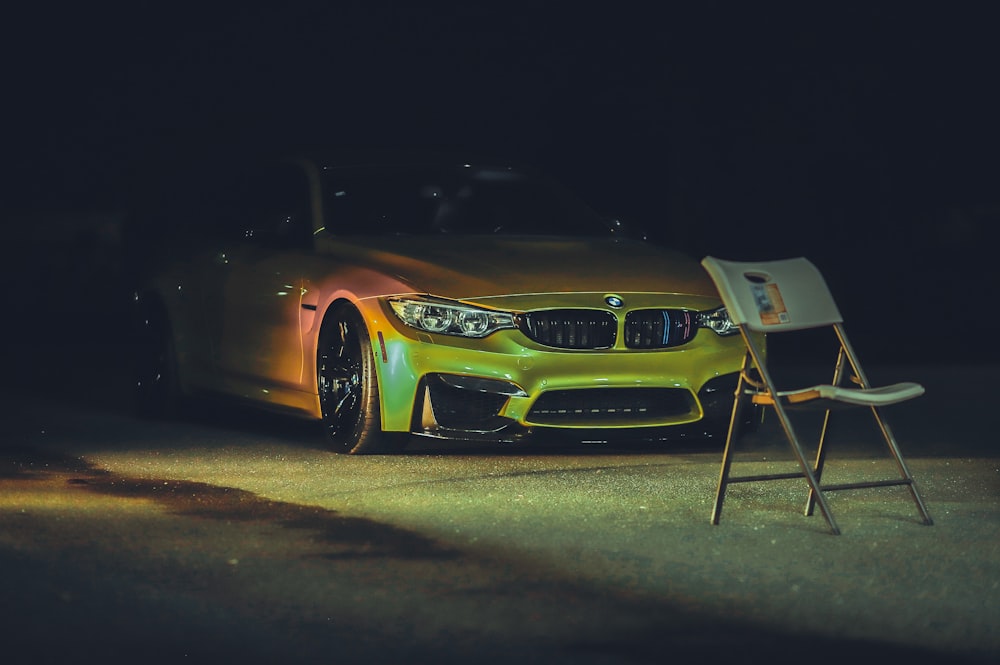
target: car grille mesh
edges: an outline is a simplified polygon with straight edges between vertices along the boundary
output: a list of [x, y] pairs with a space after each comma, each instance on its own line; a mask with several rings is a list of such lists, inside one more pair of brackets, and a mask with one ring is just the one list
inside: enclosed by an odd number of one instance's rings
[[695, 312], [677, 309], [666, 309], [662, 310], [639, 310], [631, 312], [626, 316], [624, 330], [625, 347], [638, 349], [665, 348], [682, 345], [690, 341], [697, 332], [698, 326]]
[[534, 341], [550, 347], [572, 349], [597, 349], [610, 348], [614, 345], [617, 333], [617, 319], [611, 312], [586, 309], [560, 309], [529, 312], [521, 316], [521, 330]]
[[[618, 331], [618, 320], [614, 313], [602, 310], [582, 309], [557, 309], [528, 312], [520, 316], [520, 329], [533, 340], [548, 347], [570, 349], [605, 349], [614, 347]], [[680, 346], [691, 341], [699, 329], [696, 312], [680, 309], [650, 309], [629, 312], [625, 318], [623, 335], [625, 347], [633, 349], [656, 349]]]
[[528, 421], [534, 424], [547, 425], [604, 426], [647, 421], [663, 420], [690, 413], [694, 405], [690, 391], [682, 389], [661, 388], [593, 388], [586, 389], [551, 391], [541, 395], [528, 414]]

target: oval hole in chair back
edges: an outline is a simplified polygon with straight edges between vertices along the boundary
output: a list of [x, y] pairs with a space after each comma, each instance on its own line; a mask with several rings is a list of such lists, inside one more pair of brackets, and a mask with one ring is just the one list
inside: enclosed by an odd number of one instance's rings
[[771, 276], [766, 273], [760, 272], [745, 272], [743, 275], [747, 281], [757, 284], [763, 284], [772, 281]]

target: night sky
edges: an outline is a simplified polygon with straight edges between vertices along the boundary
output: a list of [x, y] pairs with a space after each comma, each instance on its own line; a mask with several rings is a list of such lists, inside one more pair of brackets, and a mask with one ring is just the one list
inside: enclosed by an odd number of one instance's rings
[[647, 229], [654, 240], [700, 255], [757, 259], [807, 255], [826, 273], [850, 323], [872, 336], [871, 352], [901, 363], [929, 350], [938, 358], [975, 362], [998, 355], [978, 339], [990, 330], [986, 287], [998, 281], [981, 263], [993, 260], [986, 238], [1000, 217], [997, 24], [984, 9], [955, 9], [954, 4], [897, 2], [753, 3], [404, 2], [387, 0], [265, 3], [37, 2], [3, 14], [6, 201], [12, 225], [30, 224], [40, 210], [93, 214], [127, 209], [140, 180], [157, 177], [164, 167], [201, 150], [357, 145], [470, 149], [536, 165], [582, 192], [599, 210]]

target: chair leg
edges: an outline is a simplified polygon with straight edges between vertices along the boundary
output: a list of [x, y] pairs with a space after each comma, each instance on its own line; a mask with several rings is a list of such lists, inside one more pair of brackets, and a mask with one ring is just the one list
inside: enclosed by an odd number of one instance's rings
[[[822, 475], [825, 463], [826, 449], [825, 445], [828, 437], [829, 428], [832, 410], [826, 409], [819, 437], [814, 467], [814, 474], [818, 485], [822, 484]], [[841, 342], [836, 361], [831, 384], [836, 386], [841, 384], [848, 354], [845, 346]], [[810, 490], [804, 511], [805, 516], [813, 516], [816, 502], [816, 492], [811, 488]]]
[[729, 483], [729, 479], [732, 462], [732, 453], [737, 433], [737, 423], [741, 422], [743, 408], [746, 398], [742, 393], [744, 380], [741, 372], [737, 385], [723, 456], [717, 488], [716, 496], [711, 516], [711, 525], [719, 525], [725, 494]]
[[[821, 485], [822, 481], [822, 475], [825, 463], [826, 451], [825, 445], [827, 438], [831, 416], [831, 410], [827, 409], [825, 413], [819, 438], [814, 466], [814, 474], [816, 479], [817, 485]], [[810, 489], [804, 512], [804, 516], [813, 516], [816, 500], [816, 494], [814, 490]]]
[[730, 453], [732, 445], [732, 432], [727, 437], [720, 474], [718, 482], [716, 496], [711, 515], [711, 525], [718, 525], [721, 515], [725, 495], [728, 485], [728, 479], [731, 466], [731, 460]]
[[820, 487], [816, 476], [807, 460], [787, 414], [779, 401], [775, 401], [774, 406], [787, 439], [798, 462], [803, 475], [806, 479], [810, 489], [810, 496], [814, 498], [831, 531], [835, 535], [840, 535], [840, 529], [835, 520]]
[[[907, 485], [912, 499], [916, 505], [924, 525], [933, 525], [932, 520], [917, 489], [915, 481], [904, 460], [896, 440], [888, 424], [881, 415], [880, 409], [876, 406], [872, 406], [871, 411], [886, 444], [897, 466], [898, 471], [901, 477], [899, 481], [887, 481], [882, 484], [893, 485], [903, 484]], [[848, 340], [842, 324], [838, 324], [833, 327], [841, 345], [842, 355], [847, 358], [859, 382], [863, 387], [867, 388], [871, 385], [862, 369], [856, 353]]]
[[904, 460], [894, 435], [877, 407], [872, 407], [872, 413], [894, 460], [901, 476], [905, 481], [911, 496], [920, 514], [923, 524], [932, 525], [933, 521], [917, 489], [915, 481]]
[[734, 445], [737, 437], [737, 423], [741, 421], [742, 411], [747, 400], [752, 399], [745, 392], [746, 376], [751, 360], [764, 377], [764, 384], [774, 385], [759, 358], [751, 339], [744, 333], [744, 338], [747, 342], [748, 350], [744, 358], [735, 392], [729, 427], [719, 477], [716, 496], [711, 517], [711, 524], [718, 525], [728, 485], [734, 482], [746, 482], [760, 480], [773, 480], [805, 476], [810, 489], [810, 496], [814, 496], [833, 535], [840, 535], [840, 530], [819, 487], [819, 483], [806, 459], [787, 415], [779, 400], [774, 401], [773, 405], [788, 441], [799, 464], [802, 473], [786, 473], [730, 478]]

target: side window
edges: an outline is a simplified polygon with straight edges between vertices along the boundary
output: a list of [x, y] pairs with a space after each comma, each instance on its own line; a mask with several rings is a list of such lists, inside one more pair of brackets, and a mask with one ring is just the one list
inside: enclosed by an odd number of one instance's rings
[[350, 234], [366, 227], [369, 222], [365, 213], [370, 195], [356, 179], [339, 172], [335, 177], [328, 176], [326, 197], [324, 201], [325, 225], [327, 231], [337, 234]]
[[327, 190], [324, 202], [327, 230], [335, 234], [349, 235], [354, 234], [383, 235], [425, 233], [443, 205], [445, 189], [438, 178], [401, 170], [364, 169], [357, 171], [327, 172], [325, 183]]
[[305, 172], [294, 163], [214, 171], [200, 197], [200, 208], [207, 222], [204, 226], [205, 232], [224, 243], [247, 242], [260, 246], [278, 249], [311, 247], [313, 226], [309, 183]]
[[282, 164], [259, 171], [248, 179], [248, 188], [244, 195], [247, 205], [245, 210], [246, 220], [245, 232], [247, 240], [271, 247], [280, 248], [309, 247], [311, 243], [313, 232], [313, 225], [309, 183], [304, 171], [295, 164]]

